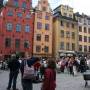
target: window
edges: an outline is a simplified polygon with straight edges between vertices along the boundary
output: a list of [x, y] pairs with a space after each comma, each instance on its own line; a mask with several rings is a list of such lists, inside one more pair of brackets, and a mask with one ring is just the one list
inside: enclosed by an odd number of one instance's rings
[[48, 20], [50, 19], [49, 13], [46, 13], [45, 19]]
[[70, 44], [68, 43], [66, 43], [66, 50], [69, 50], [70, 48]]
[[90, 28], [88, 28], [88, 32], [90, 35]]
[[87, 33], [87, 30], [85, 26], [84, 29], [84, 33]]
[[87, 42], [87, 36], [84, 36], [84, 42]]
[[12, 31], [13, 28], [12, 23], [7, 23], [7, 27], [6, 25], [8, 31]]
[[38, 45], [36, 47], [36, 52], [41, 52], [41, 47], [42, 46]]
[[42, 23], [41, 22], [37, 22], [37, 29], [42, 29]]
[[87, 52], [87, 46], [85, 44], [84, 48], [84, 51]]
[[37, 34], [36, 40], [39, 41], [41, 41], [41, 34]]
[[42, 19], [42, 12], [38, 12], [37, 14], [37, 18]]
[[25, 27], [25, 32], [30, 32], [30, 27], [31, 26], [27, 25]]
[[11, 38], [6, 38], [5, 41], [5, 47], [11, 47]]
[[61, 26], [64, 26], [64, 24], [62, 20], [61, 22]]
[[20, 32], [21, 30], [21, 25], [20, 24], [16, 24], [16, 32]]
[[82, 51], [82, 45], [79, 45], [79, 51]]
[[79, 32], [82, 32], [82, 26], [79, 26]]
[[90, 20], [88, 20], [88, 25], [90, 25]]
[[60, 49], [63, 50], [64, 50], [64, 42], [61, 42], [60, 45]]
[[72, 43], [72, 50], [76, 51], [75, 50], [75, 45], [76, 44]]
[[79, 35], [79, 41], [82, 41], [82, 35]]
[[72, 28], [74, 28], [74, 24], [72, 24]]
[[19, 7], [18, 0], [14, 0], [14, 5], [15, 7]]
[[64, 30], [61, 30], [61, 36], [63, 39], [64, 35]]
[[69, 17], [72, 18], [72, 16], [73, 15], [69, 14]]
[[45, 30], [49, 30], [49, 24], [45, 24]]
[[67, 13], [64, 13], [64, 16], [67, 16]]
[[31, 15], [29, 13], [26, 15], [26, 19], [30, 19], [31, 17]]
[[45, 35], [45, 41], [47, 41], [48, 43], [49, 39], [49, 35]]
[[15, 46], [16, 48], [20, 48], [20, 39], [15, 39]]
[[87, 25], [87, 19], [84, 19], [84, 25]]
[[49, 47], [47, 46], [44, 47], [44, 52], [48, 53], [49, 51]]
[[25, 40], [24, 43], [24, 48], [29, 48], [30, 44], [28, 40]]
[[88, 37], [88, 41], [90, 44], [90, 37]]
[[9, 10], [7, 14], [9, 16], [13, 16], [13, 11], [11, 10]]
[[17, 15], [18, 17], [22, 17], [22, 13], [18, 12]]
[[88, 47], [89, 49], [89, 53], [90, 51], [90, 46]]
[[72, 32], [72, 39], [75, 39], [75, 34], [76, 33]]
[[26, 2], [23, 2], [22, 4], [22, 8], [25, 9], [26, 9]]
[[69, 27], [70, 25], [69, 21], [68, 23], [67, 21], [66, 26]]
[[66, 38], [70, 38], [70, 32], [68, 30], [66, 33]]

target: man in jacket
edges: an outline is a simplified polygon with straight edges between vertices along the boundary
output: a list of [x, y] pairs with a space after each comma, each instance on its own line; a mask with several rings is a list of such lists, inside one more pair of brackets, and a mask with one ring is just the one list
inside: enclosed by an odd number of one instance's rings
[[12, 85], [13, 90], [19, 90], [17, 89], [16, 89], [16, 85], [17, 77], [19, 72], [20, 64], [18, 60], [20, 58], [14, 54], [13, 54], [9, 63], [8, 64], [8, 68], [10, 69], [9, 80], [7, 90], [10, 90], [11, 88], [12, 83], [13, 83], [13, 87]]

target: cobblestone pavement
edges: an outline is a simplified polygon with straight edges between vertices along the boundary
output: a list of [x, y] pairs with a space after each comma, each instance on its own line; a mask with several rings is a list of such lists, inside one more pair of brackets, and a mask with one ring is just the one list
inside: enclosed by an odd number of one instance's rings
[[[57, 86], [56, 90], [90, 90], [90, 80], [88, 84], [89, 84], [85, 89], [84, 85], [85, 83], [81, 74], [78, 74], [78, 76], [74, 77], [70, 75], [66, 74], [57, 74]], [[9, 75], [8, 71], [0, 71], [0, 90], [6, 90], [7, 85], [8, 81], [8, 75]], [[40, 90], [41, 84], [34, 84], [33, 86], [33, 90]], [[19, 75], [17, 83], [17, 88], [18, 86], [19, 90], [22, 90], [20, 80], [20, 75]]]

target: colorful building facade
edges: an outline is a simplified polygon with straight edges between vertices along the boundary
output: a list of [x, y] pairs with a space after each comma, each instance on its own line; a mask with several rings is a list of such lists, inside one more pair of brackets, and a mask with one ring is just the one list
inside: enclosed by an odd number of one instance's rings
[[84, 14], [80, 15], [82, 14], [76, 13], [75, 14], [78, 21], [78, 27], [79, 37], [78, 42], [79, 40], [79, 50], [78, 51], [83, 53], [87, 53], [85, 54], [90, 53], [90, 17]]
[[53, 46], [53, 55], [55, 58], [59, 58], [60, 56], [64, 56], [66, 52], [69, 53], [70, 56], [70, 53], [74, 53], [74, 52], [78, 51], [78, 23], [76, 19], [75, 20], [73, 10], [72, 8], [68, 6], [61, 5], [55, 9], [54, 10], [54, 17], [53, 22], [54, 24], [53, 27], [54, 25], [53, 30], [53, 35], [54, 39], [53, 44], [54, 48]]
[[45, 57], [52, 57], [52, 27], [53, 21], [52, 23], [53, 16], [52, 11], [49, 5], [48, 0], [39, 0], [38, 3], [38, 4], [35, 9], [35, 17], [34, 30], [34, 34], [33, 49], [33, 54], [34, 56]]
[[6, 7], [3, 7], [1, 14], [2, 14], [0, 18], [2, 19], [2, 23], [0, 20], [0, 39], [1, 37], [0, 41], [1, 45], [0, 43], [0, 54], [2, 54], [4, 56], [10, 55], [11, 53], [16, 52], [21, 52], [25, 53], [26, 52], [30, 54], [31, 55], [32, 55], [33, 38], [33, 30], [34, 26], [33, 28], [34, 18], [34, 14], [29, 11], [32, 9], [32, 0], [9, 0], [5, 6]]

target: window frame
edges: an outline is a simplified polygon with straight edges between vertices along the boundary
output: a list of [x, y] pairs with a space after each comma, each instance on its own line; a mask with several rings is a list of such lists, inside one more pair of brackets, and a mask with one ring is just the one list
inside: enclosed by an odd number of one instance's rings
[[20, 32], [21, 30], [21, 24], [16, 24], [16, 32]]
[[30, 47], [30, 43], [29, 40], [24, 40], [24, 48], [29, 48]]
[[11, 38], [7, 38], [9, 37], [5, 38], [5, 48], [10, 48], [11, 46]]
[[36, 45], [36, 52], [41, 52], [41, 46], [40, 45]]
[[45, 26], [45, 30], [49, 31], [48, 30], [50, 29], [50, 24], [47, 24], [46, 22]]
[[30, 25], [26, 24], [25, 27], [25, 32], [28, 33], [30, 32]]
[[42, 23], [41, 22], [37, 22], [37, 29], [40, 30], [42, 29]]
[[7, 31], [12, 31], [13, 29], [13, 24], [9, 22], [7, 24], [6, 22], [6, 27]]
[[37, 34], [36, 36], [36, 40], [39, 41], [41, 41], [41, 34]]
[[49, 52], [49, 47], [48, 46], [44, 46], [44, 52], [47, 53]]
[[12, 10], [8, 10], [7, 16], [8, 15], [9, 16], [13, 16], [13, 11]]
[[48, 42], [49, 42], [49, 35], [45, 35], [45, 41]]
[[15, 48], [20, 48], [20, 39], [15, 39]]

